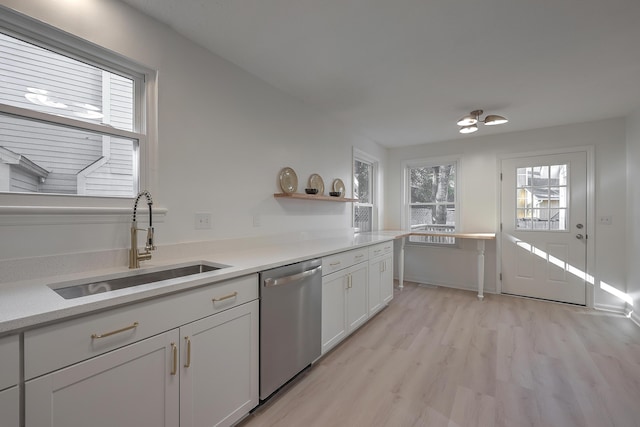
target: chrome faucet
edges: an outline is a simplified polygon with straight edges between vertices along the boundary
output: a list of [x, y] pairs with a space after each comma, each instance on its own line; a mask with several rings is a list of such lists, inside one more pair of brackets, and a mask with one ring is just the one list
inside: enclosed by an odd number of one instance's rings
[[[131, 235], [131, 246], [129, 252], [129, 268], [131, 269], [140, 267], [140, 261], [148, 260], [151, 259], [151, 251], [156, 249], [153, 239], [154, 239], [154, 231], [152, 223], [152, 208], [153, 202], [150, 194], [146, 189], [137, 195], [134, 205], [132, 222], [130, 231]], [[142, 196], [145, 196], [147, 201], [149, 212], [149, 226], [147, 230], [147, 235], [144, 252], [137, 249], [137, 231], [144, 231], [144, 229], [138, 229], [136, 220], [137, 206], [139, 201]]]

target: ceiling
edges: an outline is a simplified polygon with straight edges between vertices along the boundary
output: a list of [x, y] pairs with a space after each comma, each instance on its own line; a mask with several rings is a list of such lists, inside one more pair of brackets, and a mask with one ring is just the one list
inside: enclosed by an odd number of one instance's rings
[[123, 0], [129, 4], [167, 24], [178, 32], [283, 91], [334, 116], [383, 146], [392, 147], [471, 137], [458, 134], [457, 119], [475, 109], [508, 117], [510, 122], [501, 126], [481, 127], [475, 135], [524, 130], [624, 116], [640, 104], [640, 0], [157, 0]]

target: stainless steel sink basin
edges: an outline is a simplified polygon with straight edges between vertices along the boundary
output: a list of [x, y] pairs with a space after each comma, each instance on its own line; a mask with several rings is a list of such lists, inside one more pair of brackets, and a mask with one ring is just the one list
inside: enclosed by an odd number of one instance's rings
[[67, 286], [55, 287], [51, 286], [54, 291], [66, 299], [72, 299], [116, 290], [178, 278], [217, 270], [228, 266], [197, 262], [199, 263], [178, 266], [160, 270], [138, 274], [132, 273], [126, 276], [108, 277], [97, 278], [85, 283], [79, 283]]

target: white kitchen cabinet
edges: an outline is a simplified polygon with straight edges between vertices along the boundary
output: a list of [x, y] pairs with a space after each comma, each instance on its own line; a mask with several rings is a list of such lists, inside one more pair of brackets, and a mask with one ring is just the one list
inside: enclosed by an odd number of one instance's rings
[[25, 387], [25, 427], [44, 427], [63, 426], [67, 427], [160, 426], [179, 426], [179, 331], [172, 330], [26, 382]]
[[25, 427], [148, 426], [228, 426], [240, 419], [258, 404], [258, 326], [257, 275], [251, 275], [179, 294], [100, 313], [25, 332]]
[[346, 297], [347, 277], [339, 272], [325, 276], [322, 280], [322, 326], [321, 330], [322, 342], [322, 355], [347, 336], [346, 310]]
[[368, 301], [367, 297], [368, 285], [368, 262], [362, 262], [336, 272], [323, 276], [322, 313], [322, 354], [333, 347], [367, 320], [368, 316]]
[[17, 385], [19, 381], [20, 358], [19, 351], [19, 335], [11, 335], [0, 338], [0, 361], [2, 361], [2, 369], [0, 369], [0, 390], [2, 390]]
[[4, 427], [20, 427], [20, 406], [19, 389], [17, 385], [0, 392], [0, 424]]
[[229, 426], [240, 419], [258, 404], [258, 301], [253, 301], [184, 326], [180, 330], [182, 347], [181, 352], [182, 358], [180, 384], [180, 427], [213, 426]]
[[2, 364], [0, 371], [0, 425], [10, 427], [19, 427], [20, 423], [20, 414], [19, 391], [18, 385], [19, 381], [20, 364], [19, 353], [19, 338], [17, 334], [0, 338], [0, 360]]
[[371, 316], [381, 310], [393, 297], [393, 242], [386, 242], [378, 245], [371, 246], [369, 250], [369, 315]]

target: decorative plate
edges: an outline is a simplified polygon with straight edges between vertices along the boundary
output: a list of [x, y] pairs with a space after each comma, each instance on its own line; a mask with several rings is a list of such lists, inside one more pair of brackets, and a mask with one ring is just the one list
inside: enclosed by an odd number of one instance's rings
[[340, 192], [340, 197], [344, 197], [345, 195], [345, 187], [343, 181], [340, 179], [335, 179], [333, 182], [333, 190], [337, 192]]
[[284, 193], [294, 193], [297, 191], [298, 181], [297, 175], [293, 169], [289, 167], [285, 167], [280, 171], [279, 178], [280, 187]]
[[324, 193], [324, 184], [323, 180], [320, 175], [316, 174], [312, 174], [309, 178], [308, 183], [308, 187], [311, 188], [316, 189], [318, 190], [317, 194], [319, 195], [323, 195]]

